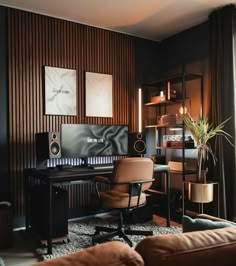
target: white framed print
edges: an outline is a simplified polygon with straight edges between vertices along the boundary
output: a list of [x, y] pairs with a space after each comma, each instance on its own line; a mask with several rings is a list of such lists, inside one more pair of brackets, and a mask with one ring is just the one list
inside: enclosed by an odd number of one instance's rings
[[112, 75], [106, 74], [96, 73], [90, 72], [86, 72], [86, 116], [91, 117], [112, 117], [113, 115], [113, 106], [112, 79]]
[[44, 83], [45, 89], [45, 114], [50, 115], [60, 115], [77, 116], [77, 83], [76, 70], [72, 69], [68, 69], [56, 67], [45, 66], [44, 69], [45, 85]]

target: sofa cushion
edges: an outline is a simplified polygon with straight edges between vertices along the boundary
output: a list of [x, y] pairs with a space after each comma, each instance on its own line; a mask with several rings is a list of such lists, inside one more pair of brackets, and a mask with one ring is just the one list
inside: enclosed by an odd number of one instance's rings
[[0, 256], [0, 266], [5, 266], [5, 264], [2, 258]]
[[199, 231], [185, 233], [146, 237], [146, 238], [139, 242], [135, 249], [144, 259], [145, 266], [174, 266], [178, 265], [187, 266], [206, 266], [213, 265], [217, 266], [220, 265], [235, 266], [236, 240], [236, 227], [229, 227], [220, 229]]
[[61, 257], [45, 261], [32, 265], [33, 266], [92, 266], [107, 266], [105, 265], [114, 266], [145, 266], [142, 258], [140, 255], [127, 245], [121, 242], [117, 241], [111, 241], [109, 242], [90, 247], [75, 253], [74, 253]]
[[182, 224], [183, 232], [200, 231], [205, 230], [222, 228], [227, 227], [231, 227], [236, 226], [236, 224], [229, 223], [224, 221], [212, 221], [208, 219], [194, 218], [193, 220], [191, 217], [184, 215], [183, 214], [182, 220]]
[[218, 217], [207, 214], [201, 213], [202, 214], [197, 214], [196, 218], [207, 219], [213, 221], [221, 221], [226, 222], [231, 224], [236, 225], [236, 223], [232, 221], [228, 220]]

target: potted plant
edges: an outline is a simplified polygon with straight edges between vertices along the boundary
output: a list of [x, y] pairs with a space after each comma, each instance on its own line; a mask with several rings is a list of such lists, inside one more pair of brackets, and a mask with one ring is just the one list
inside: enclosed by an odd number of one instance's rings
[[228, 133], [223, 130], [225, 124], [230, 118], [227, 119], [218, 125], [214, 127], [214, 125], [209, 123], [207, 117], [200, 113], [197, 120], [194, 120], [189, 113], [181, 114], [182, 121], [190, 131], [195, 141], [196, 147], [198, 153], [197, 157], [198, 161], [197, 182], [195, 183], [193, 182], [189, 183], [189, 197], [191, 201], [200, 203], [204, 203], [213, 201], [213, 183], [207, 182], [206, 177], [208, 170], [206, 163], [211, 155], [211, 157], [215, 166], [217, 159], [213, 151], [211, 146], [210, 141], [217, 136], [222, 136], [232, 145], [230, 138], [231, 137]]

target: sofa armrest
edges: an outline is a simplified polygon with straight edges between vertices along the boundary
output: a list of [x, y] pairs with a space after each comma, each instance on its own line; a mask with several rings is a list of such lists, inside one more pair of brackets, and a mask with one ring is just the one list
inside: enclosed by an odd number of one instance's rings
[[217, 217], [206, 214], [199, 214], [194, 218], [207, 219], [212, 221], [216, 221], [225, 222], [235, 225], [236, 225], [236, 223], [235, 223], [231, 221], [227, 220]]
[[57, 258], [45, 261], [40, 262], [31, 266], [91, 266], [103, 266], [107, 265], [112, 266], [145, 266], [142, 258], [135, 250], [131, 248], [127, 245], [118, 241], [113, 241], [101, 244], [87, 248], [78, 252]]
[[231, 266], [235, 265], [236, 241], [236, 227], [228, 227], [226, 228], [218, 229], [176, 234], [148, 237], [143, 240], [137, 245], [135, 249], [144, 259], [145, 266], [174, 266], [178, 265], [185, 266], [195, 266], [224, 265]]

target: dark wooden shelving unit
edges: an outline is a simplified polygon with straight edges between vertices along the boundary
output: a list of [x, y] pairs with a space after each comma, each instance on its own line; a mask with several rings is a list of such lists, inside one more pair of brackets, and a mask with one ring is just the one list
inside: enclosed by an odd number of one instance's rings
[[[174, 105], [179, 105], [185, 108], [187, 103], [191, 110], [192, 103], [194, 102], [190, 95], [186, 95], [187, 91], [189, 88], [188, 81], [199, 80], [200, 82], [195, 82], [191, 84], [198, 84], [197, 88], [199, 95], [198, 102], [200, 103], [200, 107], [203, 112], [203, 76], [201, 75], [183, 72], [176, 74], [163, 76], [162, 78], [156, 80], [142, 85], [143, 92], [144, 98], [144, 104], [145, 108], [153, 108], [146, 112], [147, 114], [152, 116], [152, 121], [154, 117], [155, 119], [154, 113], [155, 111], [157, 117], [168, 114], [167, 110], [174, 110], [175, 106]], [[182, 122], [174, 124], [159, 124], [156, 119], [156, 123], [146, 123], [145, 128], [148, 129], [154, 129], [156, 142], [155, 148], [158, 155], [167, 157], [166, 154], [168, 151], [168, 155], [173, 149], [173, 152], [177, 152], [180, 156], [179, 160], [182, 161], [182, 171], [170, 170], [170, 173], [174, 175], [178, 175], [182, 178], [182, 182], [186, 182], [186, 176], [198, 174], [196, 169], [187, 169], [186, 162], [186, 151], [196, 149], [195, 147], [185, 147], [184, 140], [186, 141], [186, 130], [185, 126]], [[182, 135], [183, 142], [182, 147], [163, 147], [163, 135], [172, 135], [170, 129], [173, 129], [173, 135]], [[153, 102], [154, 99], [151, 97], [159, 96], [163, 96], [160, 94], [161, 90], [165, 97], [163, 101]], [[170, 99], [169, 97], [176, 88], [176, 98]], [[194, 85], [189, 85], [191, 87], [196, 86]], [[180, 155], [177, 150], [181, 151]], [[148, 116], [145, 120], [148, 121]], [[177, 110], [179, 106], [176, 106]], [[165, 164], [168, 164], [167, 160]]]
[[[142, 84], [142, 87], [146, 96], [144, 100], [144, 105], [148, 107], [149, 106], [156, 106], [157, 109], [159, 109], [159, 115], [161, 112], [159, 108], [164, 107], [165, 112], [168, 105], [178, 104], [182, 104], [183, 107], [185, 107], [186, 101], [188, 99], [191, 101], [190, 97], [186, 97], [186, 82], [198, 79], [200, 80], [200, 100], [202, 106], [203, 100], [203, 76], [201, 75], [183, 72], [171, 75], [167, 75], [161, 78], [151, 82]], [[181, 89], [180, 93], [182, 97], [179, 97], [173, 100], [168, 99], [164, 101], [156, 102], [150, 102], [150, 98], [153, 93], [160, 93], [160, 91], [164, 91], [166, 96], [171, 93], [167, 91], [171, 89], [171, 85], [180, 83]], [[161, 125], [157, 124], [146, 125], [145, 128], [156, 128], [156, 130], [166, 129], [173, 128], [178, 128], [180, 131], [182, 128], [182, 139], [185, 140], [185, 127], [183, 123], [179, 124], [165, 124]], [[185, 147], [184, 142], [181, 148], [171, 147], [164, 147], [161, 145], [156, 146], [157, 151], [171, 149], [182, 149], [183, 175], [183, 181], [185, 181], [185, 173], [187, 173], [185, 170], [185, 150], [190, 149], [195, 149], [195, 147], [187, 148]], [[165, 134], [158, 134], [159, 140], [158, 138], [158, 143], [161, 143], [160, 136]]]

